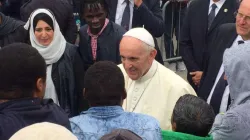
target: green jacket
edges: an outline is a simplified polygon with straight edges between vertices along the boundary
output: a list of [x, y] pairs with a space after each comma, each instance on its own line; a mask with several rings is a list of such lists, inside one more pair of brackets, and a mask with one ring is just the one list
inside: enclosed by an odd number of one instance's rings
[[162, 136], [163, 140], [213, 140], [212, 136], [205, 137], [201, 137], [188, 134], [176, 132], [170, 131], [162, 131]]

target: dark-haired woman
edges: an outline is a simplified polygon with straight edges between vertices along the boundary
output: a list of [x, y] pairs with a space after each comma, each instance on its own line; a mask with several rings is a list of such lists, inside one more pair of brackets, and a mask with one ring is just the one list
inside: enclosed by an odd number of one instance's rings
[[61, 32], [58, 24], [53, 14], [49, 10], [45, 9], [36, 9], [31, 15], [28, 21], [25, 26], [25, 29], [29, 30], [29, 36], [31, 45], [38, 50], [45, 60], [47, 65], [47, 74], [46, 85], [45, 98], [51, 98], [57, 104], [64, 109], [69, 116], [70, 117], [77, 115], [82, 108], [80, 110], [80, 103], [82, 96], [83, 82], [84, 72], [83, 63], [82, 63], [76, 48], [74, 45], [67, 43]]

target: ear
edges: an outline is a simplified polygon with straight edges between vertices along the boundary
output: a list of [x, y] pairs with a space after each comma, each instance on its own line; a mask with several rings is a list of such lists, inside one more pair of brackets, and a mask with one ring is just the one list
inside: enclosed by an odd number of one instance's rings
[[176, 123], [174, 121], [172, 124], [172, 131], [176, 131]]
[[153, 60], [154, 60], [157, 54], [157, 50], [155, 49], [151, 51], [150, 54], [150, 59]]
[[172, 131], [176, 131], [176, 124], [173, 120], [173, 116], [172, 114], [171, 119]]
[[40, 78], [39, 78], [36, 83], [36, 90], [34, 94], [34, 97], [43, 98], [44, 96], [45, 91], [46, 87], [46, 81], [44, 79]]

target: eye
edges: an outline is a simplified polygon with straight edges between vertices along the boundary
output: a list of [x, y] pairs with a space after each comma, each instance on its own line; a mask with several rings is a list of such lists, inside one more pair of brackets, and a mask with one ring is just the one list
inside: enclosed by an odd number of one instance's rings
[[45, 30], [48, 32], [50, 32], [52, 29], [53, 28], [47, 27]]
[[131, 61], [137, 61], [138, 59], [139, 58], [132, 57], [128, 59]]
[[87, 16], [86, 17], [86, 18], [91, 19], [94, 17], [89, 15]]
[[238, 13], [239, 18], [240, 17], [243, 17], [243, 14], [242, 13]]
[[42, 30], [42, 28], [36, 28], [35, 31], [37, 32], [41, 32]]
[[103, 13], [99, 13], [101, 14], [97, 14], [97, 17], [102, 17], [103, 15]]

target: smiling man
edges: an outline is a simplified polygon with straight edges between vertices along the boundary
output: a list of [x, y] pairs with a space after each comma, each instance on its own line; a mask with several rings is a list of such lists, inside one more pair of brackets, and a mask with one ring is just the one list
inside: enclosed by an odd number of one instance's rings
[[213, 108], [216, 114], [226, 111], [229, 107], [231, 101], [229, 96], [231, 92], [229, 86], [227, 82], [224, 78], [225, 73], [224, 69], [224, 65], [222, 62], [223, 55], [226, 48], [238, 47], [239, 44], [250, 43], [250, 6], [249, 4], [250, 0], [243, 0], [240, 5], [239, 9], [235, 15], [236, 19], [236, 23], [231, 23], [225, 24], [221, 26], [217, 29], [217, 35], [213, 38], [215, 38], [209, 47], [215, 47], [214, 53], [212, 53], [207, 66], [204, 70], [204, 73], [201, 80], [201, 84], [198, 92], [200, 97], [207, 101]]
[[190, 94], [197, 95], [193, 89], [186, 81], [164, 66], [159, 63], [155, 60], [156, 53], [157, 53], [152, 35], [148, 31], [143, 28], [133, 28], [125, 34], [120, 44], [120, 52], [122, 63], [119, 67], [120, 67], [124, 75], [125, 79], [125, 84], [127, 92], [127, 98], [123, 104], [124, 109], [131, 112], [142, 113], [155, 117], [160, 123], [161, 129], [171, 129], [171, 115], [176, 102], [179, 98], [181, 96], [185, 94]]
[[81, 55], [86, 67], [86, 69], [92, 65], [94, 63], [98, 61], [105, 61], [103, 60], [111, 61], [117, 64], [121, 63], [120, 59], [119, 50], [119, 44], [123, 34], [125, 33], [125, 29], [122, 27], [107, 19], [107, 5], [105, 1], [103, 0], [85, 0], [85, 1], [81, 3], [83, 17], [87, 23], [87, 25], [83, 26], [80, 30], [80, 40], [79, 47]]

